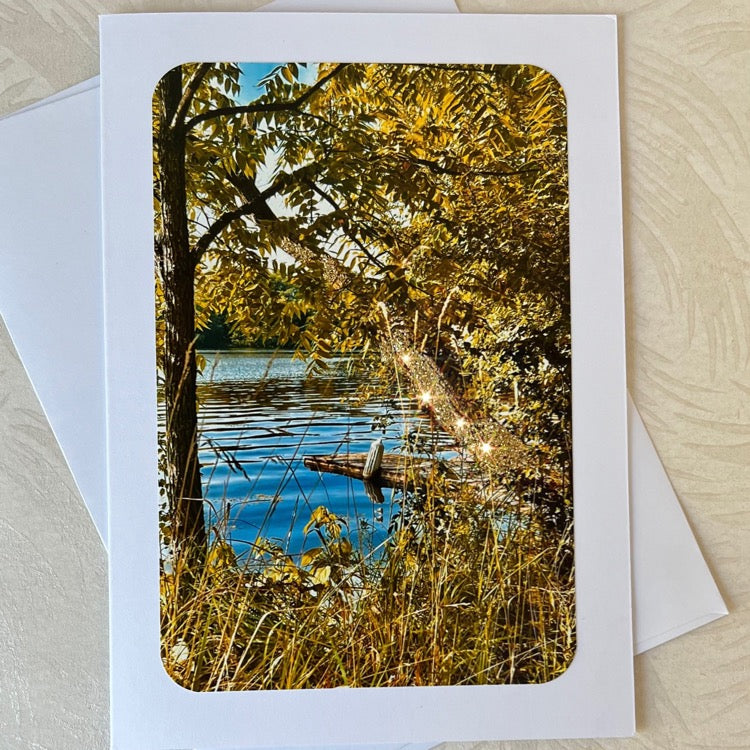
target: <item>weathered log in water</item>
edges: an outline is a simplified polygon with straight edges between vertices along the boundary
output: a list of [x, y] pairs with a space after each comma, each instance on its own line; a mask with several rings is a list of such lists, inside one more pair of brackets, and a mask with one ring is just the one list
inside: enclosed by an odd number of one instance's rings
[[[378, 471], [367, 480], [374, 485], [396, 488], [410, 487], [425, 481], [434, 469], [453, 474], [445, 463], [429, 459], [422, 459], [400, 454], [384, 454]], [[322, 455], [305, 456], [303, 462], [307, 468], [321, 472], [338, 474], [365, 481], [364, 471], [368, 453], [350, 453], [348, 454]]]

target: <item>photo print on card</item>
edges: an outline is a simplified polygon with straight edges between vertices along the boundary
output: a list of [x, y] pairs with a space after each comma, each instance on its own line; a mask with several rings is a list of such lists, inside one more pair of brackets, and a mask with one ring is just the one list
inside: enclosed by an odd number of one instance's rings
[[177, 684], [194, 691], [547, 683], [565, 673], [576, 651], [572, 466], [570, 266], [567, 109], [564, 91], [553, 74], [531, 64], [249, 63], [183, 63], [160, 78], [153, 95], [153, 157], [158, 405], [161, 659]]

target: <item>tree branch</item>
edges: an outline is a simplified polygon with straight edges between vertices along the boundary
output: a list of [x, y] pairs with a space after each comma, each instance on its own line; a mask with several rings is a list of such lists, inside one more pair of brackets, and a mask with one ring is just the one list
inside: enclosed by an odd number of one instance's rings
[[402, 155], [397, 153], [397, 158], [400, 157], [411, 163], [425, 167], [436, 173], [454, 176], [474, 175], [478, 176], [507, 177], [539, 171], [536, 167], [528, 167], [515, 170], [493, 170], [475, 169], [468, 165], [461, 168], [456, 168], [444, 167], [434, 160], [422, 159], [408, 154]]
[[[345, 226], [343, 231], [346, 235], [375, 266], [381, 269], [384, 268], [384, 264], [367, 249], [362, 242], [358, 239], [356, 235]], [[311, 189], [331, 205], [334, 210], [342, 214], [346, 213], [345, 212], [333, 197], [311, 180], [303, 179], [303, 182], [308, 185]]]
[[207, 230], [200, 238], [193, 248], [192, 253], [193, 258], [196, 264], [212, 243], [220, 234], [224, 229], [237, 219], [254, 214], [257, 207], [253, 204], [244, 204], [231, 211], [224, 212]]
[[245, 216], [252, 216], [257, 220], [276, 220], [276, 216], [267, 203], [267, 199], [276, 194], [283, 186], [283, 181], [278, 179], [262, 192], [258, 189], [253, 180], [240, 173], [235, 173], [228, 176], [229, 181], [235, 186], [246, 201], [244, 204], [230, 211], [226, 211], [215, 221], [210, 226], [197, 242], [192, 251], [193, 261], [197, 264], [215, 239], [234, 221]]
[[326, 84], [330, 80], [340, 73], [350, 63], [344, 63], [336, 66], [333, 70], [310, 87], [297, 98], [287, 102], [276, 102], [264, 104], [254, 104], [214, 109], [197, 115], [187, 122], [185, 127], [187, 131], [204, 121], [218, 117], [245, 114], [278, 112], [285, 111], [295, 111]]
[[214, 66], [210, 63], [201, 63], [190, 77], [183, 88], [183, 93], [173, 116], [169, 124], [170, 129], [174, 130], [180, 127], [183, 123], [196, 92], [207, 72]]

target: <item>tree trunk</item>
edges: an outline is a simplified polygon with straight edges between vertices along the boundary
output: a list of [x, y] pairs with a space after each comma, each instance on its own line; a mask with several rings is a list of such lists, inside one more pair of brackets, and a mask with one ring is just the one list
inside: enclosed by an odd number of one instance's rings
[[166, 416], [165, 450], [166, 454], [166, 493], [171, 520], [172, 539], [176, 552], [189, 567], [204, 561], [207, 542], [203, 508], [200, 469], [198, 458], [197, 429], [194, 286], [195, 261], [191, 252], [187, 221], [185, 175], [185, 133], [181, 123], [174, 123], [174, 117], [183, 94], [181, 67], [176, 67], [160, 80], [156, 95], [158, 102], [158, 131], [155, 141], [158, 176], [157, 188], [159, 196], [161, 232], [156, 241], [157, 267], [164, 295], [164, 350], [163, 363]]

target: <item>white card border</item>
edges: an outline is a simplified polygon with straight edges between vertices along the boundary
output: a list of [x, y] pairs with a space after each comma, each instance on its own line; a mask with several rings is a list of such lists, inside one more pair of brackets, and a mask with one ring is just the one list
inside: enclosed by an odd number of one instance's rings
[[[618, 736], [634, 732], [627, 476], [627, 440], [621, 202], [620, 196], [616, 21], [604, 16], [267, 14], [163, 14], [106, 16], [101, 19], [105, 285], [110, 521], [111, 694], [113, 746], [119, 750], [309, 744], [336, 745], [358, 742]], [[203, 693], [188, 692], [168, 679], [159, 659], [156, 496], [156, 433], [151, 180], [151, 94], [160, 76], [177, 63], [200, 60], [284, 60], [530, 63], [546, 68], [560, 80], [568, 98], [571, 209], [575, 515], [579, 651], [565, 675], [545, 685]]]

